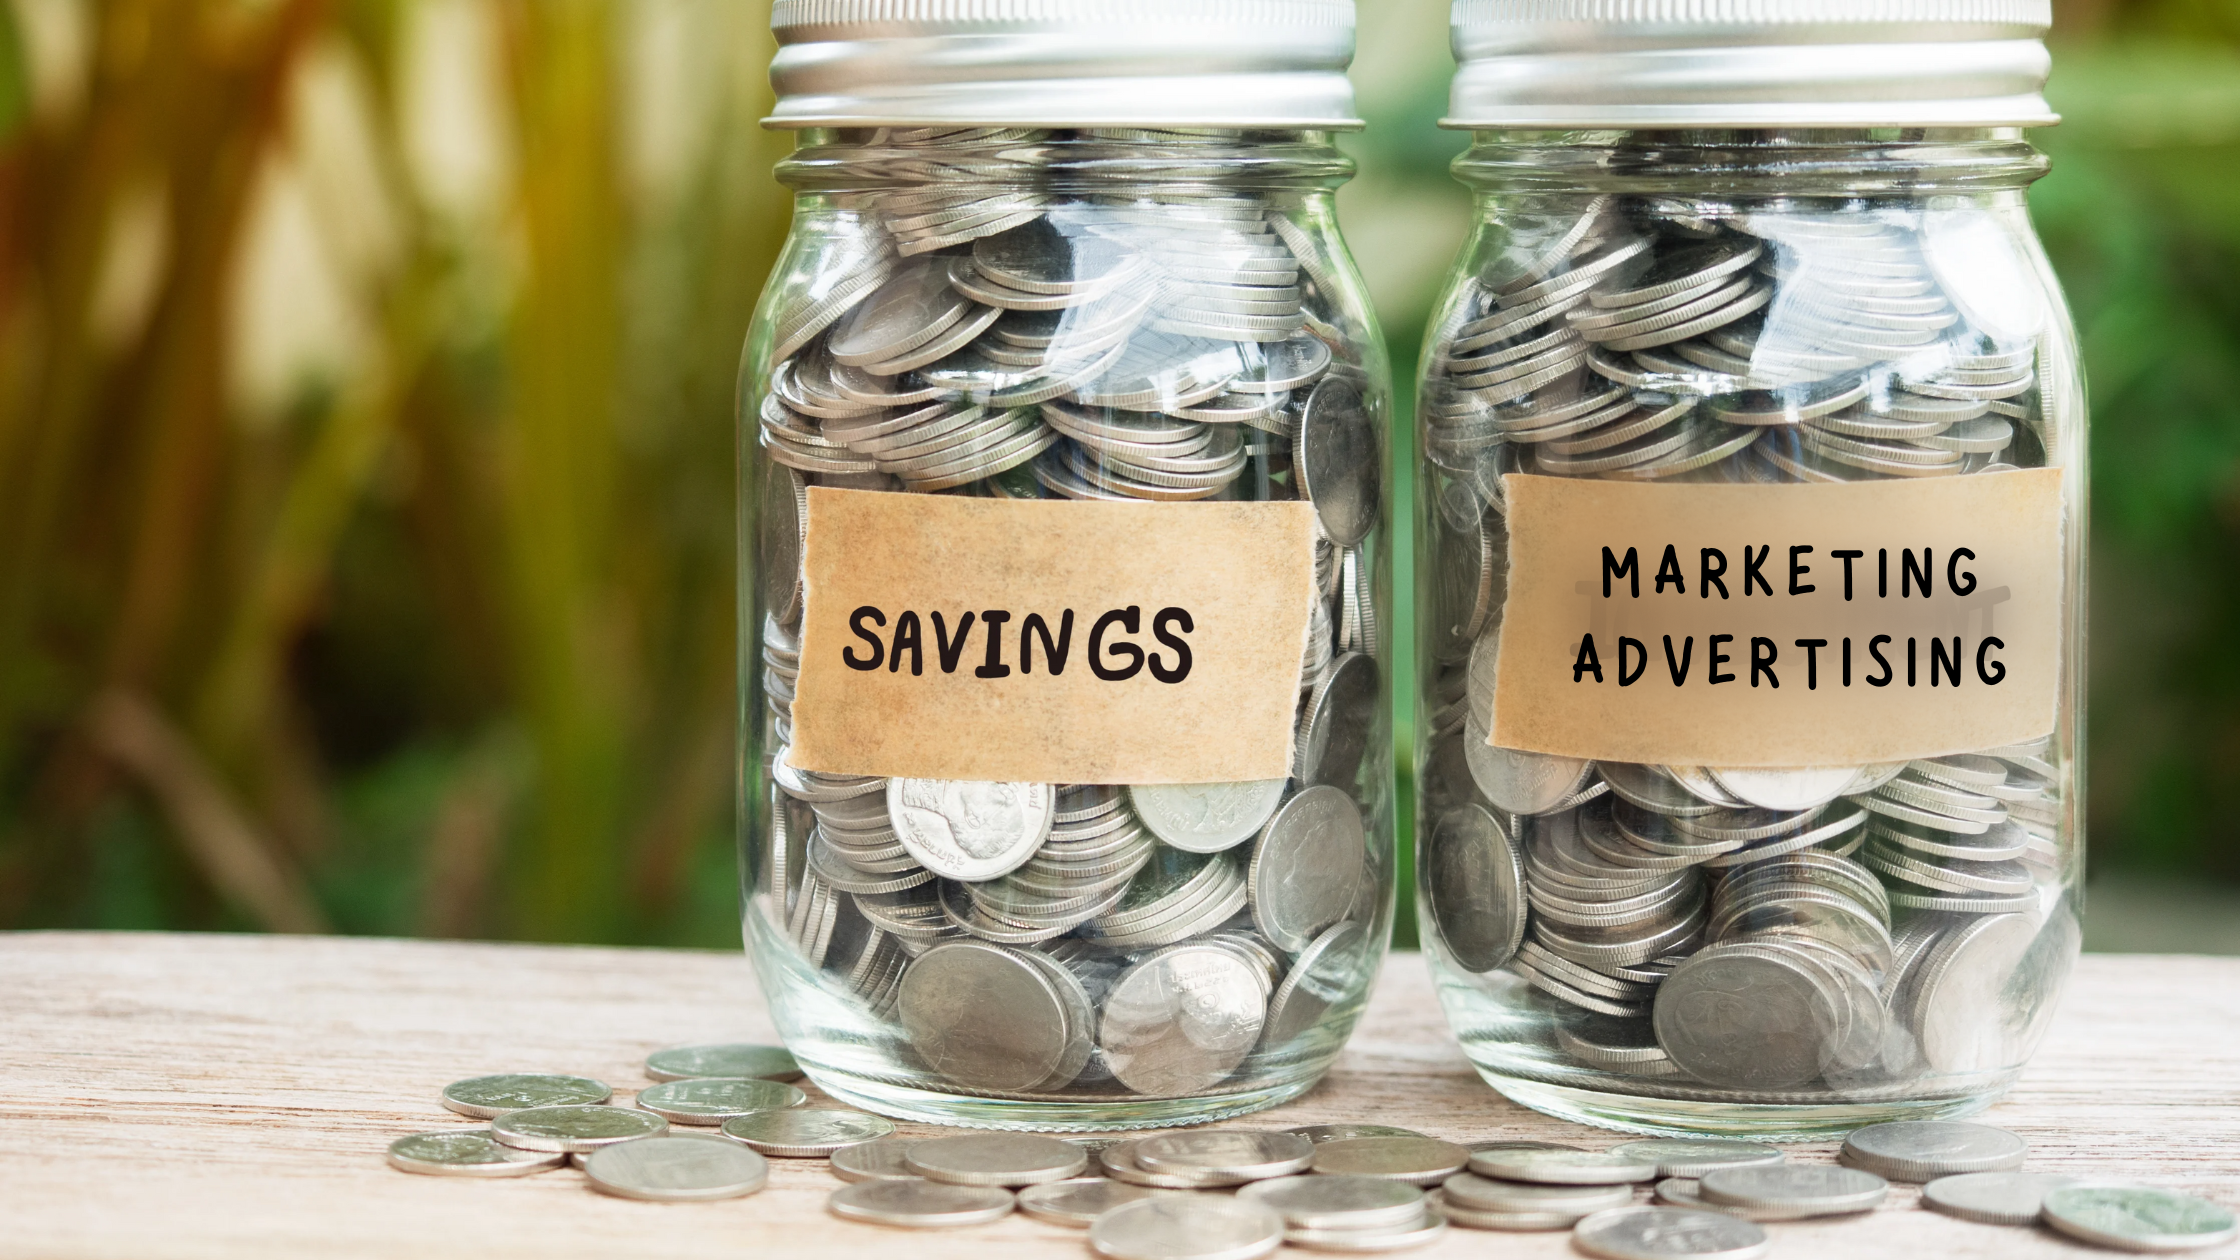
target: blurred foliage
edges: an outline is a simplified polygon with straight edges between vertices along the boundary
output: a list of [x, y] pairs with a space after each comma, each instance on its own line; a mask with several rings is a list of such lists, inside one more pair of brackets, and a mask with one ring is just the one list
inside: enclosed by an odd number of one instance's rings
[[[767, 5], [692, 0], [0, 0], [0, 926], [261, 928], [720, 945], [736, 941], [730, 826], [733, 544], [730, 405], [738, 344], [787, 219], [769, 170], [788, 142], [764, 130]], [[2096, 412], [2091, 820], [2097, 862], [2240, 878], [2240, 544], [2240, 15], [2227, 0], [2077, 3], [2061, 9], [2054, 94], [2069, 122], [2039, 136], [2056, 161], [2032, 200], [2084, 331]], [[1429, 301], [1467, 226], [1468, 202], [1444, 170], [1463, 138], [1434, 127], [1445, 98], [1444, 0], [1365, 3], [1357, 78], [1370, 131], [1346, 141], [1362, 170], [1340, 203], [1400, 364], [1413, 363]]]

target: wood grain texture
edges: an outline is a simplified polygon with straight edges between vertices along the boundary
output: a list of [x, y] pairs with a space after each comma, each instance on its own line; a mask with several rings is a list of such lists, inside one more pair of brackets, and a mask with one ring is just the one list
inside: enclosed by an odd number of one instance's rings
[[[822, 1206], [834, 1181], [821, 1160], [777, 1161], [768, 1190], [746, 1199], [703, 1205], [646, 1205], [596, 1195], [572, 1169], [504, 1182], [409, 1176], [386, 1168], [381, 1151], [396, 1135], [466, 1123], [435, 1101], [448, 1081], [494, 1070], [555, 1070], [599, 1076], [625, 1096], [643, 1085], [642, 1056], [668, 1043], [775, 1039], [747, 960], [736, 954], [319, 938], [57, 933], [0, 936], [0, 1257], [21, 1258], [365, 1257], [588, 1258], [791, 1256], [1023, 1260], [1087, 1255], [1082, 1234], [1020, 1217], [965, 1230], [908, 1234], [836, 1220]], [[2240, 960], [2177, 956], [2087, 956], [2051, 1035], [2019, 1089], [1987, 1117], [2031, 1140], [2033, 1168], [2149, 1179], [2240, 1205]], [[1312, 1094], [1253, 1123], [1365, 1120], [1400, 1124], [1457, 1140], [1528, 1137], [1607, 1145], [1611, 1135], [1541, 1117], [1507, 1102], [1477, 1080], [1448, 1036], [1421, 958], [1405, 954], [1390, 961], [1369, 1016], [1328, 1080]], [[2085, 1254], [2085, 1249], [2039, 1231], [1967, 1224], [1918, 1210], [1904, 1187], [1873, 1218], [1771, 1226], [1780, 1256], [2024, 1257]], [[1569, 1257], [1567, 1235], [1454, 1231], [1422, 1257]], [[1795, 1159], [1828, 1160], [1825, 1144], [1793, 1148]]]

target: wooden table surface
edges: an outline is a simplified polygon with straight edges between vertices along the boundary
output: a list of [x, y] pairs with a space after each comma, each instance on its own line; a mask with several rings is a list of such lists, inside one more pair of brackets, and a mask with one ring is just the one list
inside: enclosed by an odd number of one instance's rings
[[[1019, 1217], [965, 1230], [907, 1233], [836, 1220], [822, 1206], [835, 1181], [820, 1160], [776, 1160], [768, 1189], [744, 1200], [659, 1206], [593, 1193], [573, 1169], [498, 1182], [414, 1176], [387, 1169], [381, 1152], [394, 1136], [464, 1122], [436, 1102], [446, 1082], [491, 1071], [545, 1070], [595, 1075], [625, 1095], [646, 1083], [640, 1064], [647, 1051], [679, 1042], [776, 1039], [748, 963], [738, 954], [298, 937], [45, 933], [0, 935], [0, 1255], [8, 1258], [351, 1257], [586, 1257], [895, 1256], [1019, 1260], [1087, 1255], [1082, 1233]], [[2240, 1205], [2240, 960], [2177, 956], [2086, 956], [2047, 1042], [2016, 1092], [1986, 1117], [2030, 1140], [2033, 1168], [2147, 1179]], [[1421, 958], [1402, 954], [1389, 962], [1367, 1019], [1325, 1083], [1303, 1099], [1248, 1122], [1275, 1126], [1342, 1119], [1400, 1124], [1450, 1139], [1537, 1138], [1601, 1145], [1617, 1138], [1522, 1110], [1480, 1083], [1449, 1038]], [[1969, 1224], [1920, 1210], [1904, 1187], [1873, 1217], [1770, 1226], [1779, 1256], [2078, 1256], [2087, 1250], [2040, 1231]], [[1420, 1257], [1570, 1255], [1566, 1235], [1452, 1231]], [[1831, 1145], [1793, 1147], [1792, 1159], [1829, 1160]]]

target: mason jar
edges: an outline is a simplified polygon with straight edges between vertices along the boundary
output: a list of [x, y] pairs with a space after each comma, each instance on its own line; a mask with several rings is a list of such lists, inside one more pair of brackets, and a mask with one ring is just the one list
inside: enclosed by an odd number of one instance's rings
[[811, 1078], [830, 1095], [887, 1115], [966, 1125], [1079, 1131], [1194, 1123], [1263, 1108], [1303, 1092], [1323, 1074], [1361, 1012], [1387, 940], [1395, 881], [1389, 711], [1390, 553], [1384, 459], [1390, 371], [1332, 203], [1351, 167], [1332, 142], [1350, 117], [1351, 0], [1268, 0], [1248, 6], [1077, 0], [1021, 20], [1003, 0], [948, 4], [941, 20], [887, 21], [875, 0], [778, 3], [775, 125], [799, 132], [777, 175], [795, 194], [794, 225], [747, 339], [740, 390], [742, 850], [745, 936], [780, 1032]]
[[1451, 125], [1475, 133], [1453, 170], [1475, 192], [1476, 220], [1428, 337], [1420, 391], [1418, 890], [1426, 946], [1449, 1020], [1481, 1076], [1516, 1102], [1563, 1117], [1642, 1132], [1817, 1135], [1880, 1120], [1962, 1114], [1986, 1106], [2014, 1081], [2039, 1041], [2079, 946], [2085, 407], [2073, 327], [2026, 213], [2025, 188], [2046, 169], [2020, 129], [2054, 121], [2044, 103], [2046, 4], [1770, 3], [1728, 22], [1678, 0], [1651, 0], [1616, 22], [1588, 0], [1539, 5], [1459, 0]]

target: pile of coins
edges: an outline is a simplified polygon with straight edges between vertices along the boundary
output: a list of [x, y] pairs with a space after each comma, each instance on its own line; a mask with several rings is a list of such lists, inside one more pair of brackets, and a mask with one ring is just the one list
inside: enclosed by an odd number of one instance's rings
[[[1275, 1130], [1213, 1128], [1122, 1138], [1061, 1139], [1009, 1132], [903, 1139], [889, 1122], [861, 1112], [799, 1108], [802, 1092], [769, 1078], [795, 1070], [774, 1046], [683, 1047], [652, 1056], [647, 1074], [708, 1070], [768, 1076], [684, 1077], [639, 1092], [637, 1107], [606, 1106], [611, 1090], [589, 1078], [529, 1075], [473, 1078], [446, 1088], [444, 1105], [491, 1126], [411, 1135], [390, 1145], [391, 1166], [413, 1173], [483, 1177], [528, 1175], [573, 1162], [598, 1191], [646, 1201], [687, 1202], [739, 1197], [764, 1188], [770, 1158], [825, 1158], [842, 1185], [827, 1198], [834, 1216], [888, 1227], [939, 1228], [988, 1223], [1015, 1212], [1084, 1231], [1093, 1251], [1112, 1260], [1247, 1260], [1282, 1246], [1370, 1254], [1434, 1243], [1451, 1227], [1506, 1231], [1571, 1230], [1579, 1251], [1613, 1260], [1764, 1256], [1771, 1245], [1759, 1223], [1864, 1214], [1883, 1206], [1890, 1182], [1924, 1183], [1922, 1206], [1971, 1221], [2026, 1226], [2042, 1222], [2081, 1241], [2115, 1249], [2172, 1251], [2216, 1246], [2240, 1234], [2231, 1212], [2201, 1199], [2151, 1187], [2018, 1171], [2028, 1150], [2019, 1136], [1983, 1125], [1941, 1121], [1880, 1123], [1851, 1132], [1835, 1166], [1790, 1164], [1778, 1147], [1725, 1139], [1637, 1139], [1600, 1151], [1533, 1141], [1486, 1141], [1464, 1146], [1388, 1125], [1320, 1124]], [[712, 1136], [677, 1136], [670, 1123], [719, 1127]], [[1636, 1186], [1654, 1182], [1653, 1202], [1636, 1204]]]
[[1643, 481], [1786, 483], [1970, 474], [2044, 464], [2059, 418], [2040, 389], [2035, 321], [1984, 297], [1969, 271], [1988, 224], [1987, 211], [1706, 207], [1665, 198], [1600, 196], [1505, 222], [1507, 246], [1466, 283], [1435, 340], [1422, 411], [1425, 450], [1437, 471], [1429, 731], [1424, 773], [1425, 888], [1440, 949], [1499, 1003], [1538, 1011], [1534, 1044], [1492, 1050], [1507, 1074], [1674, 1099], [1799, 1103], [1934, 1093], [1939, 1079], [2013, 1070], [2041, 1030], [2054, 980], [2076, 945], [2077, 923], [2062, 896], [2060, 773], [2048, 740], [1909, 762], [1799, 770], [1599, 763], [1490, 746], [1507, 556], [1501, 476], [1507, 472]]
[[[801, 228], [818, 247], [774, 298], [767, 388], [755, 400], [761, 452], [762, 689], [770, 796], [758, 904], [806, 971], [861, 1012], [866, 1039], [895, 1046], [895, 1074], [941, 1090], [1012, 1097], [1168, 1097], [1244, 1087], [1256, 1052], [1327, 1053], [1338, 1039], [1306, 1036], [1359, 1003], [1373, 969], [1390, 866], [1369, 843], [1364, 778], [1381, 684], [1373, 560], [1382, 466], [1356, 294], [1314, 204], [1299, 192], [1066, 181], [1067, 173], [1115, 161], [1164, 165], [1218, 185], [1220, 164], [1255, 152], [1233, 136], [1185, 131], [955, 128], [865, 131], [819, 152], [882, 187], [838, 193]], [[809, 487], [1100, 501], [1307, 500], [1316, 508], [1318, 595], [1302, 654], [1292, 777], [1264, 782], [1155, 785], [970, 783], [811, 772], [787, 764], [800, 659], [802, 535]]]

